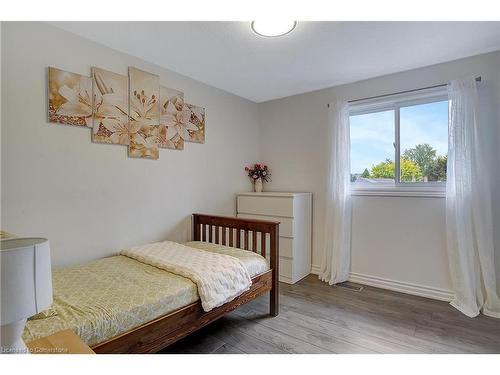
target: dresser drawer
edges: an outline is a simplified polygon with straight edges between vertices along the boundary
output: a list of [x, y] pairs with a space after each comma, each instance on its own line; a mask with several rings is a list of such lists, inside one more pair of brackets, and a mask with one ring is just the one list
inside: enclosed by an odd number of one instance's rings
[[277, 197], [255, 196], [249, 196], [242, 195], [238, 196], [237, 207], [238, 213], [252, 214], [272, 216], [276, 216], [293, 218], [293, 198], [289, 197]]
[[288, 218], [268, 216], [258, 215], [254, 214], [238, 213], [237, 217], [249, 219], [263, 220], [272, 221], [276, 221], [280, 222], [279, 228], [280, 236], [293, 238], [293, 218]]
[[284, 237], [280, 237], [279, 240], [279, 255], [284, 257], [293, 258], [293, 239]]
[[292, 259], [285, 258], [280, 256], [279, 261], [279, 275], [285, 277], [289, 279], [292, 279], [293, 274], [292, 273], [293, 264]]

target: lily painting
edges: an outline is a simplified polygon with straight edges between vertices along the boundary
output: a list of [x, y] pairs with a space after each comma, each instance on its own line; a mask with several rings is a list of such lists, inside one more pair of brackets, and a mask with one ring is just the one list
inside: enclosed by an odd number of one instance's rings
[[137, 130], [130, 138], [128, 153], [130, 157], [158, 159], [159, 153], [158, 147], [159, 139], [160, 105], [159, 97], [160, 95], [159, 76], [145, 72], [130, 66], [129, 71], [129, 103], [130, 107], [129, 120], [132, 130]]
[[188, 136], [185, 141], [197, 143], [205, 143], [205, 108], [200, 107], [192, 104], [186, 103], [186, 107], [188, 110], [188, 124], [186, 128]]
[[184, 102], [184, 92], [159, 85], [161, 77], [129, 66], [128, 77], [96, 67], [92, 68], [90, 77], [48, 67], [48, 113], [50, 122], [92, 128], [92, 141], [97, 143], [127, 145], [129, 158], [159, 159], [159, 148], [183, 150], [185, 142], [205, 143], [205, 108]]
[[184, 94], [180, 91], [162, 86], [160, 88], [160, 136], [159, 147], [178, 150], [182, 150], [184, 147], [184, 140], [181, 136], [180, 133], [187, 122], [188, 116], [184, 110]]
[[49, 67], [48, 72], [48, 94], [49, 98], [48, 105], [49, 122], [70, 125], [86, 127], [92, 127], [92, 87], [91, 78], [77, 74]]
[[159, 158], [159, 150], [158, 146], [159, 138], [159, 125], [145, 125], [140, 128], [137, 132], [132, 134], [130, 139], [129, 152], [130, 157], [142, 158], [155, 159], [155, 160]]
[[92, 138], [93, 142], [102, 143], [128, 145], [131, 135], [139, 130], [139, 126], [136, 126], [128, 121], [128, 77], [111, 72], [98, 68], [92, 68], [92, 75], [93, 101], [94, 108], [93, 113], [93, 124]]

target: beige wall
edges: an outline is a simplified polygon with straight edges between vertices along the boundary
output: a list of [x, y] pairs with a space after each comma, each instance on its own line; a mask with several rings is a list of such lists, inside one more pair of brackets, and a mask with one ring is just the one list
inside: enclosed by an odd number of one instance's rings
[[[234, 197], [236, 192], [249, 189], [250, 185], [243, 171], [243, 164], [257, 160], [258, 113], [256, 104], [133, 57], [110, 49], [44, 23], [4, 23], [2, 33], [2, 73], [1, 204], [1, 229], [20, 234], [45, 236], [50, 238], [53, 262], [56, 266], [76, 263], [108, 255], [121, 247], [164, 239], [186, 241], [190, 232], [190, 214], [194, 212], [221, 214], [234, 214]], [[128, 158], [126, 147], [91, 143], [89, 129], [49, 124], [46, 119], [46, 69], [49, 65], [89, 76], [92, 65], [123, 74], [132, 66], [160, 75], [161, 84], [184, 91], [187, 101], [206, 107], [207, 125], [206, 145], [187, 143], [184, 151], [161, 150], [158, 161]]]
[[[499, 153], [492, 149], [498, 146], [497, 124], [500, 117], [500, 53], [493, 53], [277, 100], [258, 105], [188, 78], [42, 23], [4, 23], [1, 35], [2, 46], [1, 117], [1, 229], [21, 234], [46, 236], [51, 240], [54, 265], [65, 265], [109, 255], [121, 247], [163, 239], [186, 240], [190, 232], [189, 216], [192, 211], [234, 215], [234, 193], [251, 188], [242, 170], [243, 163], [259, 160], [269, 163], [273, 170], [273, 180], [265, 189], [293, 191], [310, 191], [314, 193], [313, 265], [319, 266], [322, 254], [324, 192], [326, 164], [326, 104], [336, 98], [352, 99], [442, 83], [467, 74], [482, 74], [481, 95], [484, 152], [491, 164], [492, 189], [500, 191]], [[94, 65], [126, 75], [128, 65], [160, 74], [162, 84], [184, 90], [187, 100], [207, 107], [207, 141], [205, 145], [187, 144], [183, 152], [161, 150], [159, 161], [129, 159], [125, 147], [91, 144], [89, 130], [48, 124], [46, 120], [46, 67], [51, 65], [81, 74], [90, 74], [90, 67]], [[353, 204], [352, 272], [370, 277], [446, 290], [450, 288], [446, 254], [444, 198], [355, 197]], [[494, 202], [497, 250], [500, 244], [500, 196], [497, 192]], [[496, 257], [497, 267], [500, 271], [500, 257]]]
[[[482, 126], [483, 150], [491, 165], [492, 177], [500, 175], [498, 152], [492, 149], [498, 145], [498, 113], [500, 93], [500, 54], [498, 52], [345, 85], [259, 104], [260, 120], [260, 158], [273, 168], [273, 181], [266, 188], [274, 190], [309, 191], [314, 192], [313, 235], [313, 268], [320, 265], [323, 252], [323, 239], [324, 193], [327, 165], [326, 133], [327, 117], [326, 104], [336, 98], [355, 99], [443, 83], [470, 74], [482, 75], [483, 81], [480, 86]], [[352, 260], [351, 271], [356, 274], [395, 282], [446, 290], [451, 289], [446, 252], [444, 198], [376, 197], [353, 197]], [[500, 202], [498, 197], [495, 202], [497, 235], [500, 231]], [[491, 185], [497, 192], [500, 185], [496, 179]], [[500, 235], [496, 242], [500, 246]]]

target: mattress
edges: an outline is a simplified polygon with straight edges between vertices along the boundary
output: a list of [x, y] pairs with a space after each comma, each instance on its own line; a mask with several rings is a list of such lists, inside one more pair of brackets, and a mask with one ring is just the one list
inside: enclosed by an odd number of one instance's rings
[[77, 266], [57, 269], [53, 270], [53, 288], [54, 302], [49, 310], [27, 322], [22, 338], [27, 342], [66, 329], [72, 329], [89, 346], [99, 343], [156, 318], [199, 300], [196, 285], [188, 279], [142, 263], [124, 256], [113, 256]]
[[[124, 256], [112, 256], [77, 266], [61, 268], [53, 270], [53, 289], [54, 301], [51, 308], [28, 320], [23, 335], [23, 341], [28, 342], [65, 329], [72, 329], [87, 345], [92, 346], [130, 330], [156, 318], [174, 311], [199, 300], [196, 284], [188, 279], [140, 262]], [[186, 245], [208, 251], [219, 252], [239, 258], [247, 268], [252, 277], [269, 269], [267, 262], [263, 257], [245, 250], [210, 244], [189, 241]]]

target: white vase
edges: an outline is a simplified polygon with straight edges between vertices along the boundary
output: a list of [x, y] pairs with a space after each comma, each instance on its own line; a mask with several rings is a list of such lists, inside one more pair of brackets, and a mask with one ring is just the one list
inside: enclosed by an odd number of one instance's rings
[[257, 192], [262, 192], [263, 188], [263, 184], [262, 179], [259, 178], [254, 181], [254, 191]]

